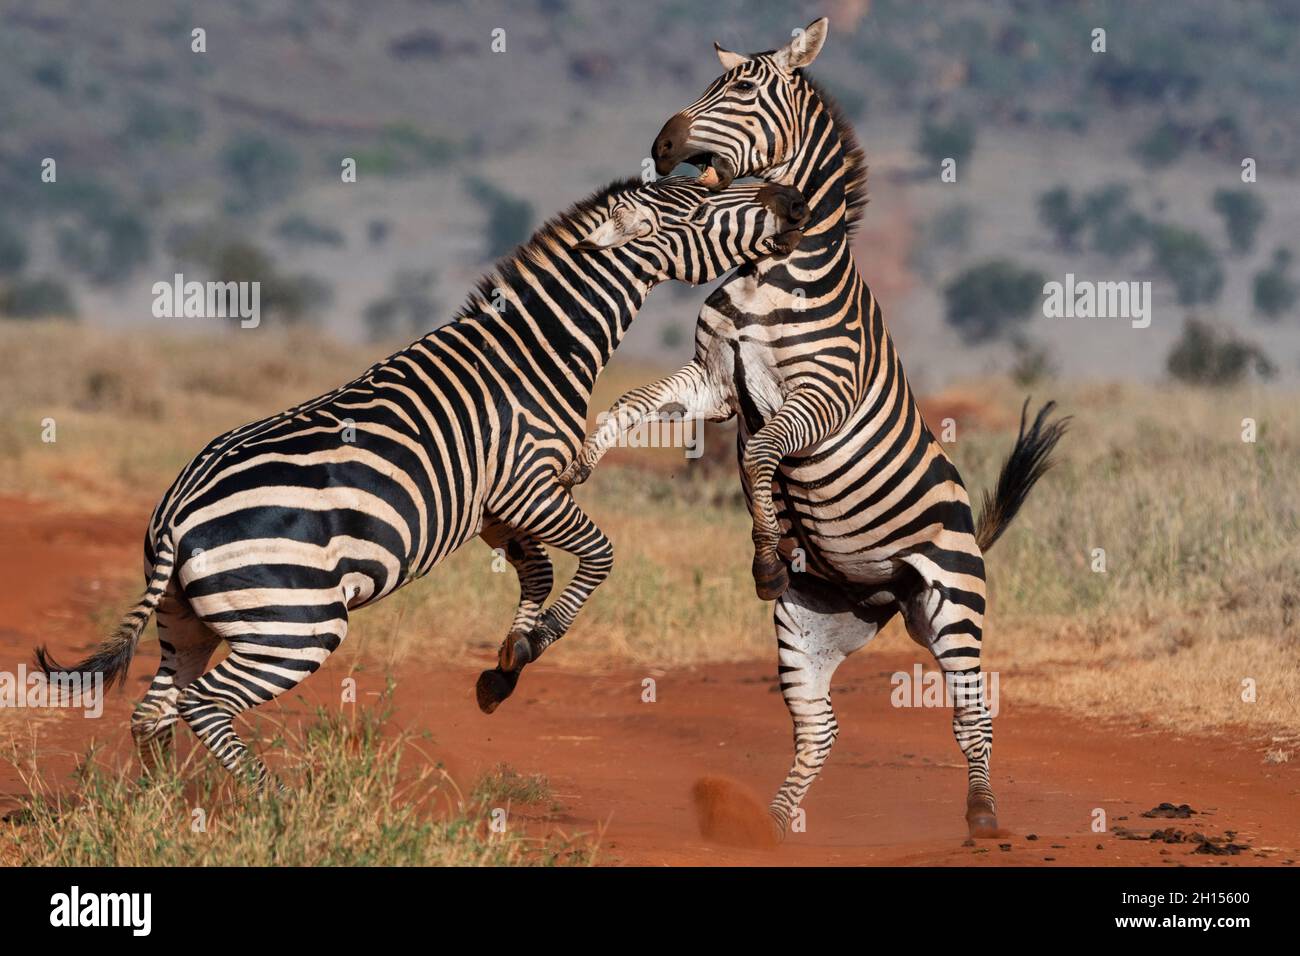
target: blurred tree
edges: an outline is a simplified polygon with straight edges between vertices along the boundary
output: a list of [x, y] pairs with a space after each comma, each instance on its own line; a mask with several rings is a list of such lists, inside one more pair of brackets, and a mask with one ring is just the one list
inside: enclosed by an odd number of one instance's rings
[[141, 96], [133, 99], [127, 108], [127, 116], [118, 139], [126, 146], [147, 148], [157, 145], [191, 145], [198, 139], [203, 127], [202, 114], [197, 110], [187, 106], [173, 106], [153, 97]]
[[1015, 356], [1010, 372], [1012, 379], [1019, 385], [1026, 388], [1035, 386], [1058, 375], [1058, 366], [1050, 350], [1045, 346], [1031, 341], [1021, 336], [1016, 336], [1012, 343]]
[[10, 276], [21, 272], [28, 260], [28, 251], [27, 244], [22, 234], [6, 220], [0, 219], [0, 277]]
[[15, 279], [0, 288], [0, 315], [14, 319], [32, 319], [49, 317], [64, 318], [73, 318], [78, 314], [73, 296], [65, 283], [53, 278]]
[[475, 177], [467, 180], [467, 187], [470, 193], [488, 213], [485, 229], [485, 254], [488, 259], [494, 260], [503, 256], [528, 239], [532, 231], [535, 215], [533, 205], [526, 200], [512, 196], [480, 178]]
[[1209, 243], [1198, 232], [1167, 224], [1158, 224], [1152, 227], [1151, 236], [1155, 264], [1174, 284], [1179, 304], [1192, 305], [1217, 301], [1223, 285], [1224, 275], [1218, 259]]
[[1058, 245], [1066, 251], [1076, 251], [1078, 246], [1078, 237], [1085, 224], [1084, 216], [1080, 210], [1075, 207], [1069, 188], [1063, 185], [1059, 185], [1040, 194], [1037, 203], [1039, 222], [1052, 233]]
[[1082, 214], [1087, 224], [1090, 248], [1111, 258], [1117, 258], [1128, 255], [1147, 239], [1149, 226], [1145, 216], [1129, 207], [1129, 187], [1120, 183], [1112, 183], [1091, 191], [1084, 197]]
[[1274, 320], [1293, 309], [1300, 293], [1296, 282], [1290, 279], [1288, 272], [1292, 258], [1291, 250], [1284, 248], [1279, 248], [1274, 251], [1271, 267], [1255, 274], [1253, 285], [1253, 298], [1255, 311], [1269, 320]]
[[1213, 194], [1212, 207], [1222, 218], [1230, 244], [1234, 252], [1241, 254], [1253, 251], [1257, 230], [1266, 217], [1266, 205], [1260, 198], [1248, 189], [1226, 189], [1220, 188]]
[[41, 61], [32, 69], [32, 78], [40, 85], [57, 93], [66, 92], [68, 85], [68, 72], [65, 64], [61, 59], [49, 58]]
[[[288, 325], [315, 324], [317, 320], [316, 311], [328, 305], [333, 299], [332, 287], [325, 281], [309, 274], [288, 275], [279, 271], [271, 257], [261, 248], [247, 241], [237, 240], [225, 244], [216, 250], [211, 265], [215, 280], [221, 282], [260, 282], [260, 308], [264, 319], [274, 319]], [[227, 303], [227, 315], [237, 315], [236, 303]]]
[[1173, 164], [1181, 157], [1192, 140], [1193, 132], [1187, 127], [1169, 120], [1165, 120], [1155, 126], [1135, 144], [1134, 151], [1138, 158], [1155, 169], [1160, 169]]
[[306, 215], [300, 213], [288, 216], [279, 222], [275, 230], [275, 235], [282, 240], [293, 245], [303, 246], [316, 245], [339, 247], [345, 245], [345, 239], [341, 231], [330, 225], [317, 221]]
[[151, 254], [151, 234], [149, 225], [143, 217], [125, 208], [105, 211], [94, 211], [84, 216], [80, 222], [62, 226], [58, 232], [57, 244], [61, 259], [68, 266], [80, 272], [93, 282], [101, 284], [120, 284], [148, 262]]
[[945, 124], [940, 122], [927, 120], [922, 125], [917, 150], [933, 165], [937, 166], [945, 159], [950, 158], [955, 159], [960, 169], [973, 152], [976, 136], [974, 126], [963, 117], [958, 117]]
[[1245, 342], [1230, 333], [1222, 332], [1203, 320], [1187, 318], [1182, 335], [1171, 350], [1167, 359], [1167, 369], [1174, 378], [1188, 383], [1215, 386], [1229, 386], [1239, 383], [1252, 371], [1262, 379], [1272, 378], [1276, 370], [1265, 354], [1255, 345]]
[[959, 274], [944, 289], [947, 322], [956, 329], [967, 344], [977, 344], [996, 340], [1027, 320], [1035, 304], [1041, 301], [1044, 276], [1035, 270], [1023, 269], [1004, 259], [995, 259], [970, 268]]
[[297, 156], [292, 149], [257, 134], [240, 134], [227, 145], [221, 155], [221, 165], [234, 190], [228, 200], [228, 206], [232, 211], [246, 213], [282, 200], [290, 194], [299, 166]]
[[1186, 64], [1177, 45], [1180, 41], [1177, 36], [1155, 38], [1141, 47], [1145, 54], [1140, 61], [1128, 61], [1118, 51], [1093, 58], [1094, 65], [1089, 74], [1089, 82], [1101, 89], [1112, 105], [1122, 108], [1141, 101], [1191, 101], [1200, 91], [1202, 75], [1193, 64]]

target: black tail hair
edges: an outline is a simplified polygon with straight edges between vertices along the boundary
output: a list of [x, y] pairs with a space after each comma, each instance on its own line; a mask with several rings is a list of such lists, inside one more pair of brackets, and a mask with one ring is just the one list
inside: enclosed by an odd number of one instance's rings
[[89, 656], [71, 668], [60, 665], [52, 658], [44, 644], [35, 650], [36, 664], [48, 678], [54, 673], [103, 674], [106, 690], [125, 679], [141, 634], [166, 590], [174, 568], [174, 557], [169, 539], [165, 539], [159, 543], [152, 575], [145, 592], [131, 611], [127, 613], [109, 637]]
[[1026, 422], [1029, 398], [1023, 406], [1017, 441], [1002, 466], [994, 493], [984, 490], [981, 510], [976, 529], [976, 540], [981, 550], [988, 551], [1010, 524], [1035, 484], [1053, 464], [1049, 456], [1068, 428], [1070, 416], [1048, 423], [1046, 419], [1056, 406], [1056, 401], [1048, 401], [1037, 414], [1027, 433]]

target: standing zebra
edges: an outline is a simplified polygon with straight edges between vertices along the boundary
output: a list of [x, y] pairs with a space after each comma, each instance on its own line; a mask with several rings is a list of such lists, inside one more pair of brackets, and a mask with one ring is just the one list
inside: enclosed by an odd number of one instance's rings
[[[646, 185], [630, 180], [608, 186], [548, 223], [485, 278], [455, 318], [331, 393], [215, 438], [181, 473], [154, 510], [145, 542], [146, 592], [110, 638], [75, 670], [102, 673], [108, 685], [124, 677], [149, 614], [157, 612], [161, 653], [158, 673], [132, 716], [132, 733], [147, 765], [168, 749], [180, 716], [229, 771], [249, 774], [260, 787], [269, 773], [235, 732], [235, 716], [296, 686], [317, 669], [346, 636], [349, 614], [421, 576], [475, 534], [504, 551], [520, 578], [521, 600], [496, 670], [485, 672], [478, 684], [479, 705], [488, 712], [513, 690], [520, 668], [561, 636], [612, 566], [611, 543], [556, 479], [580, 444], [593, 385], [653, 286], [667, 278], [701, 284], [744, 262], [793, 249], [806, 208], [797, 190], [755, 183], [715, 193], [685, 177]], [[544, 611], [553, 580], [547, 545], [574, 554], [580, 562], [572, 580]], [[231, 653], [211, 670], [207, 662], [223, 638]], [[46, 673], [61, 669], [41, 647], [36, 658]]]
[[622, 396], [561, 478], [567, 484], [582, 482], [620, 433], [669, 409], [721, 421], [737, 416], [740, 472], [753, 519], [754, 576], [759, 597], [774, 600], [781, 689], [796, 729], [794, 764], [769, 808], [780, 836], [827, 758], [838, 729], [830, 698], [830, 681], [841, 660], [868, 642], [897, 613], [914, 641], [934, 654], [955, 696], [953, 730], [968, 763], [967, 821], [973, 836], [996, 831], [996, 809], [989, 776], [991, 729], [979, 660], [986, 585], [982, 553], [997, 540], [1044, 469], [1065, 423], [1047, 423], [1050, 402], [1021, 433], [976, 524], [960, 475], [919, 414], [877, 303], [858, 273], [850, 249], [851, 232], [865, 200], [866, 164], [850, 128], [823, 92], [801, 71], [817, 57], [828, 32], [825, 18], [813, 22], [782, 50], [746, 56], [716, 48], [724, 70], [698, 101], [668, 120], [652, 147], [660, 174], [685, 161], [701, 168], [701, 180], [722, 189], [738, 176], [757, 176], [799, 188], [811, 209], [801, 244], [789, 258], [744, 269], [711, 294], [697, 321], [695, 359], [676, 374]]

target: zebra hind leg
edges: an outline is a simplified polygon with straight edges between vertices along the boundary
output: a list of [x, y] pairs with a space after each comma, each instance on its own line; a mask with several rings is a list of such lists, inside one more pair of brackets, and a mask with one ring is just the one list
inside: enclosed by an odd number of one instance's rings
[[992, 723], [985, 693], [985, 684], [980, 660], [984, 603], [983, 593], [947, 588], [937, 582], [923, 582], [904, 602], [904, 617], [909, 634], [915, 642], [929, 649], [944, 672], [945, 686], [953, 703], [953, 734], [967, 761], [968, 785], [966, 820], [971, 837], [985, 838], [999, 835], [995, 798], [991, 787], [990, 766]]
[[[259, 792], [274, 784], [280, 791], [285, 789], [239, 736], [234, 727], [234, 719], [244, 711], [279, 697], [316, 671], [347, 634], [346, 610], [341, 597], [338, 604], [315, 610], [341, 614], [335, 618], [304, 624], [311, 616], [302, 607], [256, 608], [256, 617], [246, 621], [223, 621], [214, 626], [230, 644], [230, 655], [181, 691], [176, 704], [181, 717], [229, 772], [246, 780]], [[271, 620], [277, 611], [284, 611], [285, 620]]]
[[865, 645], [896, 612], [891, 595], [883, 606], [859, 605], [837, 587], [803, 574], [794, 574], [790, 588], [775, 602], [774, 617], [778, 649], [780, 688], [794, 725], [794, 754], [792, 766], [768, 809], [779, 839], [783, 839], [801, 803], [825, 763], [839, 730], [830, 696], [831, 681], [838, 665], [850, 654]]
[[164, 596], [156, 611], [161, 657], [158, 670], [149, 688], [134, 710], [131, 720], [131, 730], [141, 761], [147, 772], [153, 772], [170, 755], [176, 721], [180, 718], [177, 703], [180, 693], [203, 672], [221, 639], [198, 618], [183, 598], [176, 593], [173, 584]]

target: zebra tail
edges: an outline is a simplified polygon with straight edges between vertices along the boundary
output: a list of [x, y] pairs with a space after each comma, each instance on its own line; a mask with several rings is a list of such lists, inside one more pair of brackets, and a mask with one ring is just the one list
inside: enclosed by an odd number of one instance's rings
[[976, 529], [976, 541], [982, 551], [988, 551], [1010, 524], [1035, 484], [1053, 464], [1050, 454], [1068, 428], [1070, 416], [1049, 422], [1048, 417], [1056, 406], [1055, 401], [1048, 401], [1037, 414], [1030, 428], [1026, 432], [1026, 422], [1029, 399], [1025, 400], [1022, 412], [1018, 438], [1001, 469], [994, 493], [984, 490], [982, 506]]
[[109, 637], [89, 656], [71, 668], [65, 668], [52, 658], [43, 644], [35, 650], [35, 657], [38, 667], [48, 676], [55, 672], [93, 674], [102, 673], [106, 689], [124, 680], [134, 655], [140, 636], [166, 590], [174, 569], [174, 554], [170, 539], [164, 536], [158, 543], [154, 568], [146, 589], [139, 601], [124, 617]]

